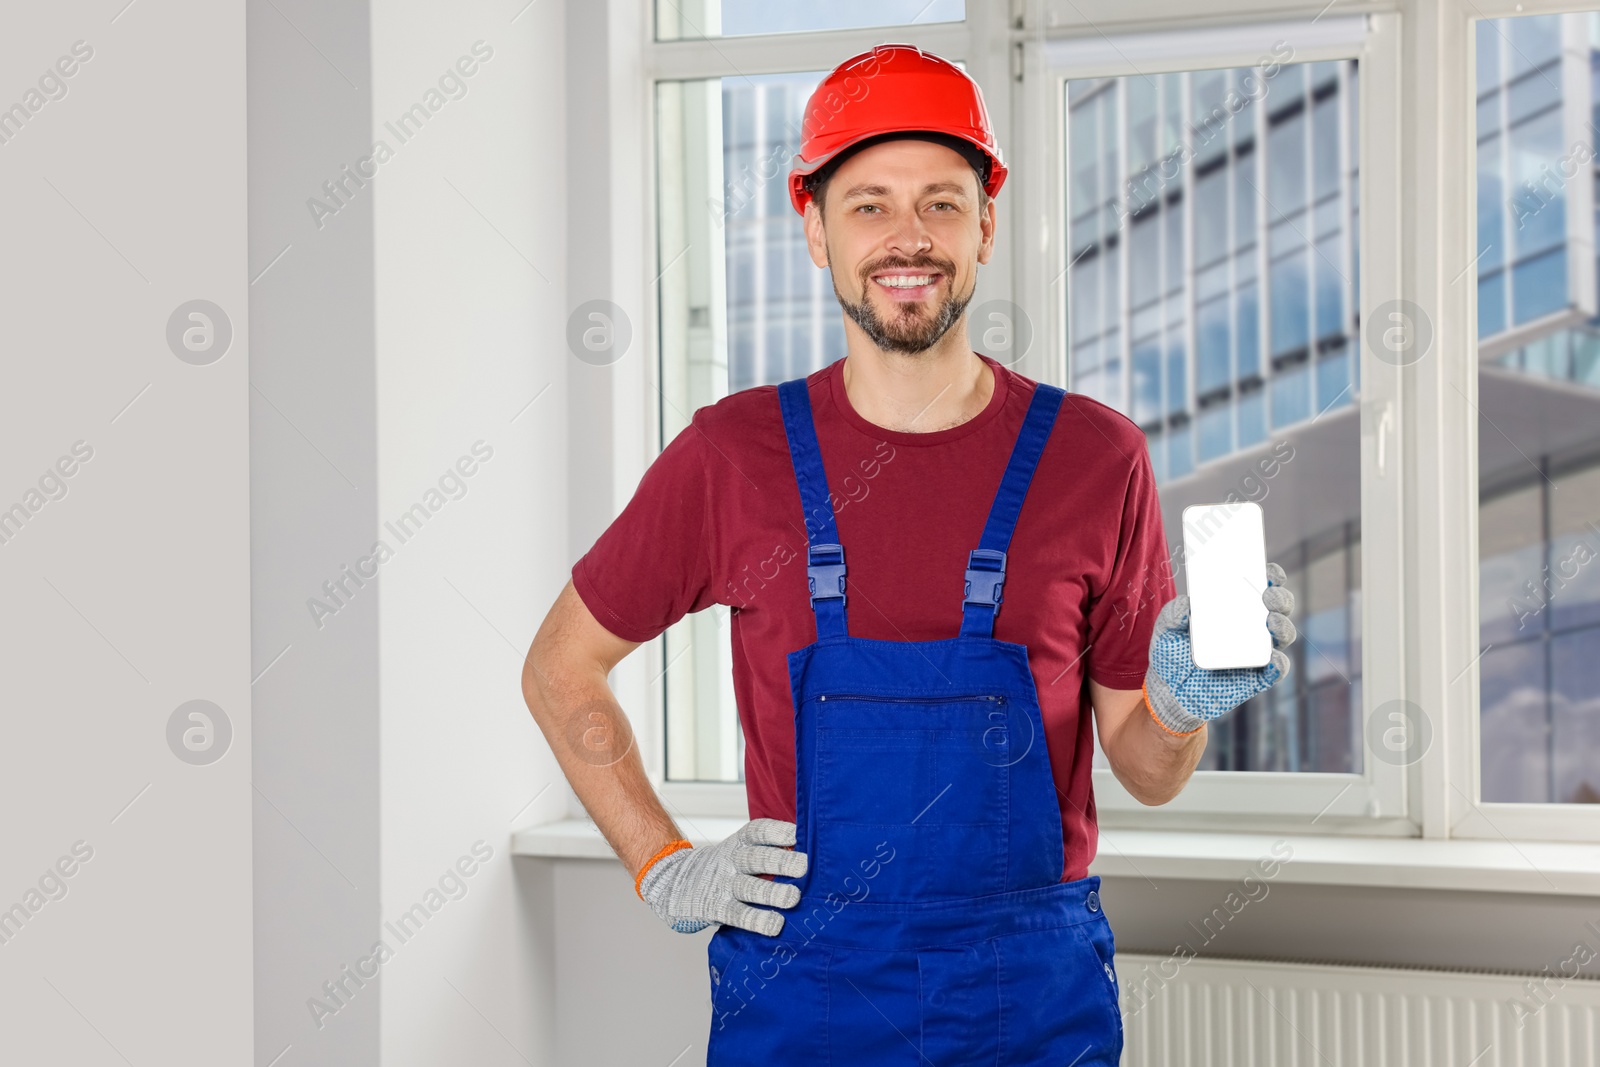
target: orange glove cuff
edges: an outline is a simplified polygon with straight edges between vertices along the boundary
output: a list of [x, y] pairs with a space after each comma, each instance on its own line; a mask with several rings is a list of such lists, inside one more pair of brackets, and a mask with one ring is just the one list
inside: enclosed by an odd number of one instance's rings
[[1204, 722], [1194, 730], [1184, 733], [1173, 730], [1162, 722], [1156, 714], [1150, 701], [1146, 685], [1142, 683], [1141, 690], [1143, 701], [1152, 719], [1160, 729], [1175, 737], [1191, 737], [1205, 727]]
[[667, 855], [682, 848], [693, 848], [692, 843], [685, 839], [675, 839], [664, 846], [647, 861], [641, 868], [637, 876], [635, 885], [636, 893], [643, 900], [641, 889], [642, 880], [645, 874], [655, 862]]

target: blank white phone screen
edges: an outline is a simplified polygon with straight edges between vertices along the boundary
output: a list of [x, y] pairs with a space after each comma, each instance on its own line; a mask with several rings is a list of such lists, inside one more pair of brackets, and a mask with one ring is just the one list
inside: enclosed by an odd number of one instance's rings
[[1273, 639], [1266, 625], [1267, 609], [1262, 599], [1266, 584], [1263, 510], [1257, 503], [1241, 502], [1236, 504], [1192, 505], [1183, 510], [1184, 566], [1190, 603], [1190, 637], [1194, 664], [1203, 669], [1264, 667], [1270, 660]]

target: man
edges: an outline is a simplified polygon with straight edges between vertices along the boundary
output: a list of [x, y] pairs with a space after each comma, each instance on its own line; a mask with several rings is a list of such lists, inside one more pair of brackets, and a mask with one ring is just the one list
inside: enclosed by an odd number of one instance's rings
[[[677, 932], [719, 924], [708, 947], [713, 1010], [709, 1064], [1117, 1064], [1122, 1044], [1111, 936], [1089, 866], [1095, 846], [1091, 715], [1115, 775], [1144, 804], [1163, 804], [1183, 789], [1206, 745], [1206, 724], [1282, 678], [1294, 632], [1282, 568], [1268, 565], [1272, 663], [1261, 670], [1198, 671], [1188, 651], [1186, 597], [1175, 597], [1149, 455], [1139, 428], [1111, 408], [1024, 377], [967, 347], [965, 310], [995, 243], [997, 194], [1006, 174], [978, 87], [956, 66], [907, 45], [886, 45], [842, 63], [812, 95], [789, 188], [815, 265], [828, 268], [846, 320], [846, 357], [800, 380], [746, 390], [700, 410], [648, 470], [631, 503], [581, 560], [532, 644], [523, 678], [529, 705], [589, 813], [632, 873], [639, 896]], [[624, 655], [684, 616], [718, 602], [732, 609], [735, 690], [744, 734], [750, 822], [726, 842], [691, 848], [653, 794], [605, 676]], [[574, 738], [597, 731], [614, 745], [614, 758], [595, 760]]]

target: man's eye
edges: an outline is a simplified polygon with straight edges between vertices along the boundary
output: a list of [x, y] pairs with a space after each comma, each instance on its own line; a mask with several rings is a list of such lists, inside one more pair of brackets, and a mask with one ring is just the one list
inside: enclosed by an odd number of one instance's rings
[[859, 211], [864, 211], [870, 208], [877, 211], [877, 206], [870, 204], [860, 205], [856, 210]]
[[939, 202], [934, 205], [932, 205], [936, 207], [941, 206], [952, 208], [950, 209], [954, 210], [956, 206], [948, 202]]

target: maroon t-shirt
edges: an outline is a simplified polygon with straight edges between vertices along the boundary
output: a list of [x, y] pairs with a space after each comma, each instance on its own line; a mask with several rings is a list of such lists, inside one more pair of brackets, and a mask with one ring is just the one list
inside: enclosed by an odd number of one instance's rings
[[[817, 640], [806, 580], [803, 512], [774, 385], [764, 384], [701, 408], [648, 468], [629, 504], [572, 569], [574, 588], [601, 625], [626, 641], [650, 641], [685, 615], [719, 603], [731, 608], [733, 683], [746, 746], [745, 774], [750, 818], [796, 819], [794, 715], [786, 655]], [[1092, 717], [1086, 677], [1113, 689], [1134, 690], [1143, 684], [1154, 617], [1175, 592], [1146, 438], [1134, 423], [1115, 410], [1082, 394], [1067, 393], [1033, 477], [1008, 552], [1005, 586], [993, 636], [1028, 647], [1064, 829], [1064, 881], [1085, 877], [1096, 848], [1097, 829], [1091, 783]], [[980, 355], [995, 372], [994, 394], [979, 415], [957, 426], [924, 434], [876, 427], [851, 408], [842, 380], [843, 358], [807, 376], [815, 425], [848, 566], [847, 628], [852, 636], [903, 642], [954, 638], [960, 631], [966, 559], [978, 541], [1037, 382]]]

